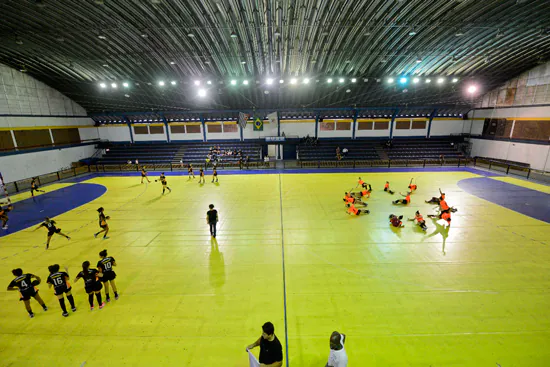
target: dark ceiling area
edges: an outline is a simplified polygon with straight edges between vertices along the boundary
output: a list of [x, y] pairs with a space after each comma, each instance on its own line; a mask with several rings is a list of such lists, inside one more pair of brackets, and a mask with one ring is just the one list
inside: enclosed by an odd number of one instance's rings
[[[238, 109], [372, 107], [401, 106], [469, 106], [479, 95], [550, 58], [550, 0], [182, 0], [0, 0], [0, 62], [27, 73], [61, 92], [81, 105], [90, 113], [170, 110], [174, 111]], [[475, 93], [466, 92], [471, 85], [479, 87]]]

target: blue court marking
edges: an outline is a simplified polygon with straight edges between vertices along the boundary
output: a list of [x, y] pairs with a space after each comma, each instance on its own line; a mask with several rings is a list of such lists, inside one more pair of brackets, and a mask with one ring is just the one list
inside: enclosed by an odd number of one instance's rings
[[461, 189], [471, 194], [501, 206], [515, 211], [535, 219], [550, 223], [550, 194], [545, 193], [500, 181], [484, 177], [482, 178], [470, 178], [459, 181], [457, 185]]
[[9, 214], [8, 230], [0, 230], [0, 237], [6, 236], [15, 232], [37, 225], [43, 221], [45, 216], [52, 218], [85, 204], [103, 195], [108, 190], [104, 186], [97, 184], [84, 183], [73, 185], [53, 191], [31, 198], [20, 201], [13, 204], [14, 208]]

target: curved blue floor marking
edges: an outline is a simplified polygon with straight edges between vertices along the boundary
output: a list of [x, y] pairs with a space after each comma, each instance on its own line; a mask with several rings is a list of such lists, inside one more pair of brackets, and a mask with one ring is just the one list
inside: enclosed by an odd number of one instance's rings
[[101, 196], [107, 191], [106, 187], [98, 184], [82, 183], [84, 184], [77, 184], [63, 188], [14, 203], [14, 209], [9, 215], [8, 230], [0, 230], [0, 237], [34, 226], [42, 222], [45, 217], [54, 217], [76, 208], [93, 200]]
[[458, 181], [458, 187], [471, 194], [501, 206], [515, 211], [533, 218], [550, 223], [550, 194], [545, 193], [500, 181], [487, 178], [469, 178]]

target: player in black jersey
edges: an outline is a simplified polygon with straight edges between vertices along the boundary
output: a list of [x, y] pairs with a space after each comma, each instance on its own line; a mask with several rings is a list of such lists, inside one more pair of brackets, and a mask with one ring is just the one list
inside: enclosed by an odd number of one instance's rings
[[7, 204], [9, 205], [5, 208], [2, 208], [0, 205], [0, 219], [2, 222], [2, 229], [6, 230], [8, 228], [7, 224], [9, 220], [8, 215], [9, 212], [13, 210], [13, 206], [11, 204]]
[[50, 274], [47, 279], [48, 286], [51, 288], [53, 285], [54, 289], [54, 292], [57, 297], [63, 312], [62, 316], [66, 317], [69, 315], [65, 306], [64, 293], [66, 294], [71, 306], [73, 312], [75, 312], [76, 308], [73, 297], [71, 292], [72, 290], [71, 286], [69, 282], [69, 277], [68, 270], [65, 266], [65, 272], [61, 272], [59, 264], [55, 264], [48, 267]]
[[172, 190], [168, 187], [167, 186], [167, 181], [164, 173], [161, 173], [158, 180], [155, 180], [155, 182], [156, 182], [160, 181], [162, 185], [163, 189], [163, 190], [162, 194], [164, 195], [166, 189], [168, 189], [170, 193], [171, 191]]
[[194, 180], [195, 178], [195, 176], [193, 172], [193, 168], [191, 163], [189, 163], [188, 166], [188, 176], [189, 178], [187, 179], [191, 179], [191, 176]]
[[205, 177], [203, 168], [200, 168], [199, 179], [199, 184], [204, 184], [205, 182]]
[[[44, 311], [47, 311], [48, 309], [44, 302], [38, 293], [38, 289], [34, 287], [39, 285], [41, 281], [40, 277], [29, 273], [24, 274], [21, 268], [12, 270], [12, 274], [17, 277], [8, 285], [7, 290], [12, 291], [19, 290], [21, 296], [20, 300], [23, 300], [25, 307], [31, 318], [33, 318], [34, 314], [31, 308], [30, 303], [30, 298], [33, 297], [42, 307]], [[37, 279], [33, 281], [32, 278]]]
[[214, 205], [210, 203], [206, 218], [207, 224], [209, 224], [211, 236], [215, 238], [216, 236], [216, 226], [219, 219], [217, 210], [214, 209]]
[[107, 250], [105, 249], [99, 253], [101, 260], [97, 262], [97, 267], [102, 271], [103, 275], [101, 279], [105, 287], [106, 302], [110, 302], [109, 288], [109, 284], [111, 285], [115, 296], [115, 300], [118, 300], [119, 296], [117, 290], [115, 282], [116, 274], [112, 268], [117, 265], [115, 259], [112, 257], [107, 255]]
[[99, 214], [99, 225], [101, 229], [100, 231], [94, 234], [94, 237], [97, 237], [101, 233], [105, 232], [103, 238], [104, 239], [108, 239], [107, 235], [109, 231], [109, 227], [107, 221], [111, 217], [109, 216], [105, 216], [103, 207], [101, 207], [97, 209], [97, 210]]
[[143, 166], [141, 170], [141, 183], [143, 183], [144, 178], [146, 179], [149, 184], [150, 182], [150, 181], [147, 176], [147, 172], [145, 168], [145, 166]]
[[101, 309], [106, 305], [102, 300], [101, 294], [102, 284], [98, 279], [104, 275], [96, 269], [89, 269], [90, 263], [89, 261], [85, 261], [82, 265], [83, 270], [80, 272], [78, 274], [74, 281], [75, 283], [81, 278], [83, 278], [85, 283], [85, 292], [89, 295], [89, 299], [90, 309], [94, 311], [94, 299], [93, 297], [95, 293], [100, 309]]
[[34, 230], [40, 229], [41, 227], [45, 227], [49, 230], [48, 231], [46, 247], [48, 250], [50, 241], [53, 235], [56, 234], [63, 236], [69, 240], [70, 240], [70, 237], [61, 232], [61, 229], [55, 226], [56, 222], [47, 217], [46, 217], [44, 222], [38, 227]]
[[212, 183], [217, 182], [218, 182], [218, 177], [216, 176], [218, 176], [216, 167], [214, 167], [213, 170]]
[[31, 196], [34, 197], [34, 191], [39, 192], [45, 193], [45, 191], [41, 190], [39, 190], [39, 187], [37, 183], [36, 182], [36, 177], [33, 177], [31, 183]]

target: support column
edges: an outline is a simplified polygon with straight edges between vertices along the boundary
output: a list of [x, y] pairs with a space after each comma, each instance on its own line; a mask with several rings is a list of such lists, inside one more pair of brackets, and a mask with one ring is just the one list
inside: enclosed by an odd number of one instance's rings
[[206, 142], [207, 140], [206, 131], [206, 127], [204, 118], [201, 114], [200, 118], [203, 134], [203, 141]]
[[427, 134], [426, 138], [430, 138], [431, 128], [432, 122], [437, 113], [437, 109], [434, 109], [430, 115], [429, 117], [428, 124]]
[[14, 147], [14, 148], [18, 148], [17, 142], [14, 132], [14, 130], [10, 130], [10, 132], [11, 134]]
[[164, 123], [166, 131], [167, 142], [170, 143], [170, 137], [169, 126], [167, 121], [164, 115], [162, 114], [160, 114], [161, 118]]
[[399, 111], [399, 109], [395, 109], [390, 122], [390, 134], [389, 138], [392, 139], [393, 139], [393, 127], [395, 120], [396, 117]]
[[319, 114], [317, 111], [315, 118], [315, 139], [319, 138], [318, 137], [318, 130], [319, 118]]
[[48, 129], [50, 136], [52, 146], [55, 146], [55, 144], [53, 136], [52, 129]]
[[123, 115], [122, 117], [123, 121], [125, 121], [129, 129], [130, 137], [132, 145], [134, 142], [134, 140], [132, 128], [131, 124], [129, 120], [126, 116]]
[[358, 114], [358, 110], [355, 110], [354, 116], [353, 116], [352, 133], [352, 140], [355, 140], [356, 138], [356, 127]]

